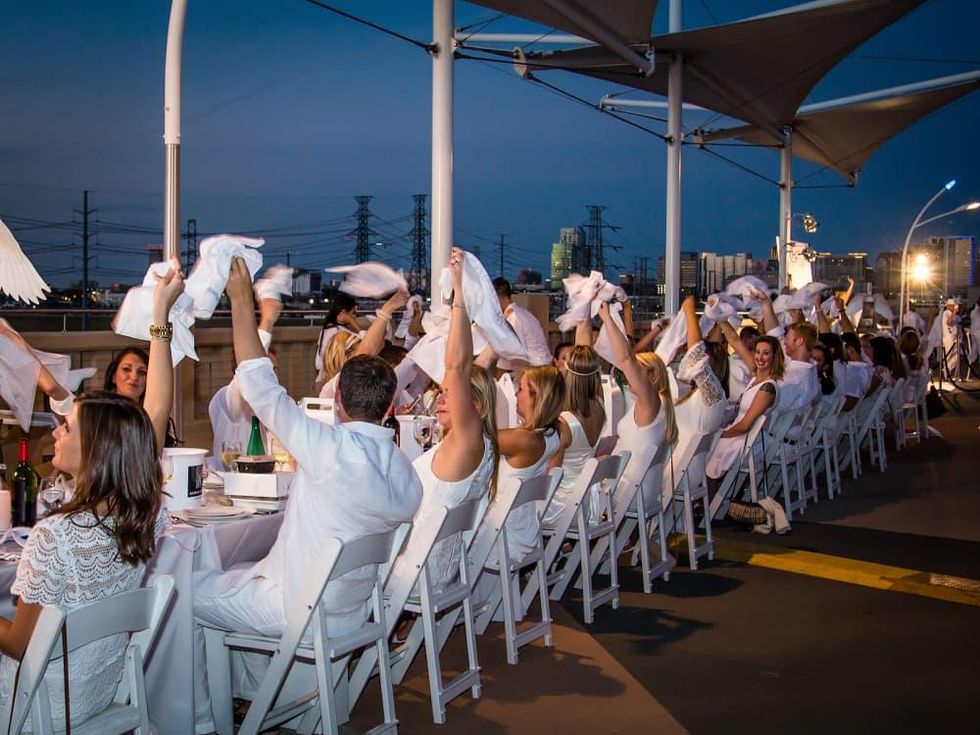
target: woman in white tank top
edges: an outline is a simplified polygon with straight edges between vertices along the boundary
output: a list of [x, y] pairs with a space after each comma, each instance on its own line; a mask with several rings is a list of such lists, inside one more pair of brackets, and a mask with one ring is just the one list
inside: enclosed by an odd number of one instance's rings
[[[521, 376], [516, 396], [521, 427], [499, 431], [498, 436], [501, 457], [498, 472], [498, 483], [510, 478], [526, 479], [545, 473], [550, 460], [559, 449], [558, 420], [564, 400], [564, 381], [557, 369], [551, 366], [540, 366], [527, 369]], [[520, 560], [535, 547], [540, 532], [536, 504], [527, 504], [509, 514], [506, 524], [509, 554], [513, 560]]]
[[[447, 337], [445, 374], [440, 395], [436, 403], [436, 415], [443, 433], [441, 442], [414, 461], [413, 465], [422, 483], [423, 491], [420, 513], [430, 504], [440, 504], [450, 508], [471, 500], [481, 499], [490, 493], [497, 463], [495, 407], [496, 385], [487, 371], [473, 364], [472, 332], [462, 293], [462, 262], [466, 254], [455, 248], [449, 262], [454, 289], [449, 332]], [[455, 579], [461, 538], [457, 536], [442, 540], [430, 553], [430, 571], [434, 587], [438, 590]]]
[[[551, 459], [550, 467], [561, 467], [564, 473], [542, 520], [544, 526], [554, 526], [567, 506], [569, 496], [587, 460], [594, 456], [605, 420], [605, 413], [603, 405], [599, 357], [592, 347], [578, 343], [567, 356], [565, 364], [565, 410], [561, 413], [558, 425], [560, 448]], [[588, 522], [593, 525], [598, 519], [599, 512], [597, 488], [591, 488], [588, 500]]]

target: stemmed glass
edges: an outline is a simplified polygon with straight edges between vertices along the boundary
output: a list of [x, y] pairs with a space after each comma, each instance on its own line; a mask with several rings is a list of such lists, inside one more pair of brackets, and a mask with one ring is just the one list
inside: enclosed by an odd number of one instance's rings
[[46, 517], [59, 508], [65, 500], [65, 490], [62, 477], [59, 475], [55, 478], [44, 478], [41, 482], [38, 492], [38, 518]]
[[416, 418], [413, 422], [413, 433], [415, 441], [419, 445], [423, 452], [428, 450], [432, 445], [432, 422], [426, 418]]
[[227, 471], [235, 471], [235, 463], [242, 453], [242, 446], [240, 441], [236, 440], [222, 441], [221, 450], [221, 459]]
[[173, 474], [173, 460], [171, 456], [165, 454], [160, 458], [160, 462], [163, 484], [166, 485], [171, 481]]

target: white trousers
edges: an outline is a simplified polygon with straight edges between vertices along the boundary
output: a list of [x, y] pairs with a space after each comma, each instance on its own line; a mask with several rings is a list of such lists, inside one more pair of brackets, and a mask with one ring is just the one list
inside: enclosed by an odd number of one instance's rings
[[[283, 592], [278, 583], [264, 578], [252, 578], [242, 584], [229, 584], [233, 577], [240, 578], [247, 570], [224, 573], [209, 570], [195, 573], [195, 598], [193, 603], [195, 619], [194, 641], [195, 645], [195, 733], [204, 734], [215, 731], [208, 684], [204, 632], [203, 625], [226, 630], [264, 635], [280, 635], [286, 627]], [[248, 698], [255, 692], [269, 662], [269, 657], [255, 653], [237, 655], [233, 660], [232, 677], [233, 692]]]

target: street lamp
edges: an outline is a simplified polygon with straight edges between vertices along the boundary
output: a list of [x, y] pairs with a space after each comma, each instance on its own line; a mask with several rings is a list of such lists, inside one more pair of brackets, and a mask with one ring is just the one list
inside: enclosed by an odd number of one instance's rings
[[944, 193], [952, 189], [957, 184], [955, 179], [945, 184], [940, 190], [936, 192], [919, 212], [908, 231], [902, 251], [901, 266], [901, 282], [899, 306], [899, 325], [903, 324], [904, 313], [907, 309], [908, 288], [907, 284], [909, 273], [907, 258], [908, 249], [914, 230], [920, 227], [940, 219], [962, 211], [974, 211], [980, 208], [980, 202], [972, 202], [922, 221], [923, 216], [930, 206]]

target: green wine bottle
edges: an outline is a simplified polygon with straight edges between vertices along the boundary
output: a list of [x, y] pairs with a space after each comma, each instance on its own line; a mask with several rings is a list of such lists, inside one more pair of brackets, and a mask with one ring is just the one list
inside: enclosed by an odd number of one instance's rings
[[12, 496], [12, 526], [33, 526], [36, 520], [37, 484], [37, 475], [28, 460], [28, 445], [27, 440], [22, 438], [19, 442], [18, 463], [12, 478], [13, 491]]
[[260, 456], [266, 454], [265, 447], [262, 436], [260, 424], [258, 418], [253, 416], [251, 420], [251, 431], [246, 452], [247, 456]]

